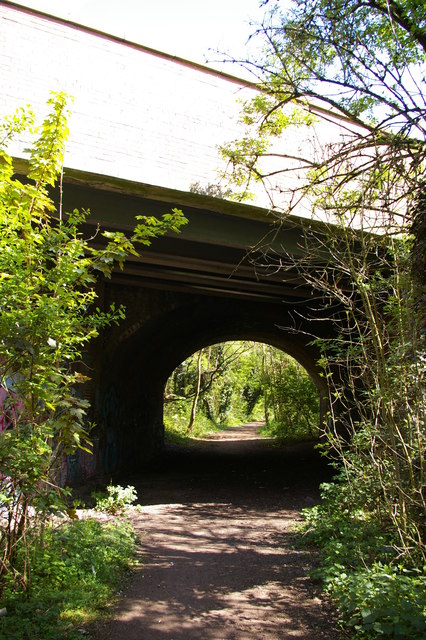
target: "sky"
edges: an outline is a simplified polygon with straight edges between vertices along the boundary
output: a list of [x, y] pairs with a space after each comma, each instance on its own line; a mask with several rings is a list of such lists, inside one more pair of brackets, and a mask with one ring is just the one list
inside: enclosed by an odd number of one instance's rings
[[265, 9], [259, 7], [261, 0], [18, 0], [18, 4], [33, 8], [74, 21], [170, 54], [220, 69], [236, 75], [241, 75], [233, 64], [221, 65], [220, 62], [224, 57], [216, 52], [229, 53], [234, 58], [246, 58], [248, 49], [247, 41], [254, 28], [249, 24], [261, 22]]

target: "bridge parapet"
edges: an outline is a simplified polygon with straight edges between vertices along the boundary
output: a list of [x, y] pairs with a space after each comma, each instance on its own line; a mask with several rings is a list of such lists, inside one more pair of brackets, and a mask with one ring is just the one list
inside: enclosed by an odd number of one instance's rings
[[[248, 82], [172, 56], [31, 10], [20, 7], [11, 2], [0, 2], [0, 64], [2, 87], [0, 99], [0, 115], [13, 113], [17, 107], [30, 103], [38, 113], [43, 113], [50, 91], [64, 91], [75, 98], [71, 106], [70, 135], [64, 167], [182, 191], [189, 191], [195, 182], [204, 187], [218, 182], [218, 170], [224, 170], [224, 163], [218, 152], [218, 146], [242, 136], [243, 130], [238, 121], [240, 101], [255, 96], [259, 89]], [[329, 114], [327, 118], [311, 128], [290, 127], [274, 151], [307, 157], [313, 154], [324, 141], [336, 140], [348, 132], [341, 125], [342, 120]], [[300, 183], [304, 172], [276, 179], [270, 187], [277, 187], [283, 199], [288, 188]], [[270, 201], [262, 187], [255, 190], [255, 204], [269, 209]], [[26, 140], [12, 150], [17, 157], [23, 157]], [[301, 203], [298, 213], [309, 216], [309, 203]], [[296, 169], [297, 162], [291, 161]]]

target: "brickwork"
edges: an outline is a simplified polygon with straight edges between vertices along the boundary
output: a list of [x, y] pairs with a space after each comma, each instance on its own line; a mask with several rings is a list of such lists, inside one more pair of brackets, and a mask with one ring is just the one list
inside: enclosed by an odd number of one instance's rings
[[236, 97], [248, 96], [248, 92], [236, 83], [214, 74], [145, 51], [35, 15], [0, 6], [1, 85], [1, 113], [11, 113], [19, 105], [30, 103], [38, 111], [43, 110], [50, 91], [64, 90], [74, 97], [70, 125], [71, 133], [65, 164], [73, 168], [188, 191], [192, 182], [206, 183], [217, 180], [215, 173], [220, 161], [215, 146], [235, 137]]
[[[254, 96], [255, 89], [225, 75], [100, 34], [31, 12], [0, 3], [0, 75], [1, 81], [0, 116], [13, 113], [18, 106], [29, 103], [41, 114], [51, 91], [65, 91], [74, 97], [70, 127], [70, 135], [65, 162], [66, 167], [188, 192], [192, 183], [198, 182], [203, 186], [218, 182], [218, 169], [223, 165], [216, 146], [241, 136], [242, 130], [238, 124], [239, 100]], [[318, 147], [320, 139], [332, 139], [342, 134], [337, 124], [323, 123], [317, 129], [291, 128], [278, 146], [294, 154], [311, 155]], [[254, 203], [268, 208], [270, 203], [261, 189]], [[285, 186], [301, 179], [301, 175], [293, 177], [291, 183], [287, 173]], [[22, 145], [12, 150], [18, 157], [22, 155]]]

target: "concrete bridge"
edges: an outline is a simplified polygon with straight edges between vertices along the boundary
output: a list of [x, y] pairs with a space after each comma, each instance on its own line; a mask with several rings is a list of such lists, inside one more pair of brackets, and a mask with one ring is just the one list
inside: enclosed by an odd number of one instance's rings
[[[5, 2], [0, 2], [0, 32], [1, 114], [11, 113], [19, 106], [29, 103], [42, 116], [50, 90], [64, 90], [74, 96], [64, 176], [64, 210], [89, 208], [92, 213], [89, 223], [131, 231], [136, 214], [160, 215], [175, 207], [181, 208], [190, 221], [181, 234], [158, 239], [138, 258], [129, 259], [124, 270], [100, 285], [100, 303], [107, 307], [112, 301], [126, 305], [126, 319], [119, 327], [110, 329], [91, 348], [86, 358], [93, 378], [88, 391], [98, 429], [95, 458], [73, 456], [64, 469], [64, 480], [93, 475], [96, 467], [108, 473], [123, 465], [136, 466], [161, 447], [163, 436], [163, 388], [168, 377], [178, 364], [201, 347], [227, 340], [254, 340], [274, 345], [296, 358], [310, 373], [324, 397], [325, 389], [316, 364], [318, 354], [310, 344], [312, 334], [329, 335], [330, 327], [308, 311], [313, 295], [294, 273], [277, 270], [273, 257], [284, 252], [294, 256], [300, 254], [303, 235], [301, 219], [289, 220], [279, 228], [275, 226], [266, 194], [259, 189], [251, 206], [197, 193], [218, 184], [217, 171], [222, 164], [216, 147], [241, 135], [237, 99], [253, 96], [258, 89], [243, 80], [114, 37]], [[339, 117], [328, 115], [327, 120], [308, 130], [294, 128], [283, 143], [313, 154], [319, 143], [344, 135]], [[11, 150], [16, 159], [17, 171], [24, 171], [26, 139], [21, 141]], [[291, 183], [280, 178], [270, 188], [284, 200]], [[308, 204], [301, 203], [300, 215], [310, 214]], [[297, 170], [290, 180], [301, 180]]]
[[[123, 271], [115, 271], [111, 281], [103, 281], [100, 299], [106, 307], [113, 301], [126, 306], [126, 319], [118, 326], [105, 331], [102, 339], [93, 344], [87, 364], [92, 368], [92, 388], [89, 393], [95, 410], [94, 420], [103, 426], [103, 450], [111, 448], [111, 455], [103, 453], [106, 470], [114, 468], [116, 455], [131, 467], [161, 447], [163, 435], [163, 392], [166, 381], [178, 364], [201, 347], [229, 340], [252, 340], [268, 343], [293, 355], [308, 371], [325, 397], [324, 381], [317, 373], [318, 352], [310, 344], [312, 333], [325, 336], [330, 329], [319, 317], [314, 320], [309, 308], [312, 304], [311, 294], [294, 273], [272, 272], [262, 253], [264, 247], [296, 253], [300, 251], [301, 227], [288, 225], [277, 233], [263, 210], [212, 199], [193, 194], [162, 193], [160, 199], [142, 189], [138, 193], [138, 185], [121, 183], [120, 191], [110, 190], [107, 181], [100, 186], [88, 186], [84, 176], [74, 175], [64, 188], [66, 209], [87, 205], [101, 212], [100, 222], [116, 229], [131, 230], [133, 215], [141, 210], [160, 215], [172, 205], [183, 209], [190, 222], [181, 234], [158, 239], [138, 258], [128, 259]], [[113, 223], [123, 211], [120, 226]], [[259, 260], [265, 264], [264, 268], [255, 266]]]

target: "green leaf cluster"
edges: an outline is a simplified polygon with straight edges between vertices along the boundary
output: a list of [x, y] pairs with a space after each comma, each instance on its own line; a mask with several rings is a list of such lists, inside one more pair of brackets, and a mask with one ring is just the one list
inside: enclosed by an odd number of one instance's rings
[[[110, 607], [122, 582], [125, 573], [132, 565], [135, 549], [135, 534], [127, 522], [101, 523], [93, 519], [72, 521], [58, 526], [47, 526], [43, 531], [43, 536], [30, 536], [29, 551], [33, 558], [31, 590], [24, 593], [17, 582], [7, 577], [2, 603], [7, 609], [7, 616], [0, 618], [0, 639], [5, 640], [55, 640], [59, 637], [74, 640], [81, 637], [78, 627], [83, 623], [91, 622]], [[26, 552], [22, 543], [18, 551], [17, 564], [22, 569]]]
[[[426, 41], [426, 6], [421, 0], [294, 0], [290, 3], [265, 2], [270, 8], [255, 35], [263, 42], [263, 52], [247, 64], [257, 76], [262, 96], [245, 106], [241, 117], [248, 129], [241, 140], [223, 150], [230, 163], [230, 177], [242, 189], [254, 179], [260, 180], [268, 193], [278, 224], [295, 224], [300, 202], [315, 222], [298, 224], [303, 239], [296, 257], [279, 251], [274, 264], [296, 275], [314, 293], [311, 311], [306, 312], [306, 321], [325, 319], [331, 328], [327, 339], [319, 329], [315, 343], [322, 353], [320, 361], [328, 388], [329, 411], [325, 450], [342, 473], [335, 488], [323, 487], [323, 505], [310, 515], [313, 533], [325, 554], [321, 573], [339, 602], [346, 621], [363, 637], [424, 637], [424, 597], [418, 597], [424, 582], [421, 572], [425, 561], [425, 361], [424, 271], [426, 131], [425, 87]], [[306, 133], [314, 148], [297, 150], [297, 156], [285, 143], [291, 126], [276, 114], [294, 104], [317, 115], [320, 124], [342, 125], [331, 139], [315, 146], [315, 127]], [[261, 169], [273, 154], [276, 162], [266, 170]]]
[[[262, 44], [255, 60], [247, 60], [245, 64], [258, 80], [260, 93], [244, 105], [240, 119], [246, 127], [245, 135], [220, 149], [228, 164], [228, 181], [237, 187], [242, 198], [249, 192], [252, 182], [262, 182], [275, 210], [289, 213], [306, 196], [314, 214], [324, 219], [345, 214], [350, 224], [361, 210], [368, 211], [377, 229], [383, 221], [383, 216], [395, 217], [394, 224], [399, 224], [418, 195], [425, 168], [426, 111], [424, 102], [426, 53], [426, 10], [421, 0], [387, 2], [380, 0], [293, 0], [282, 8], [280, 2], [268, 3], [271, 7], [253, 35]], [[325, 130], [336, 115], [342, 127], [330, 140], [316, 143], [316, 130], [311, 131], [310, 142], [297, 149], [292, 142], [292, 128], [322, 122]], [[298, 185], [285, 180], [297, 171]]]
[[198, 378], [200, 375], [200, 401], [197, 406], [196, 421], [190, 433], [196, 437], [219, 426], [235, 425], [250, 419], [265, 421], [264, 434], [282, 442], [317, 438], [319, 431], [319, 394], [309, 375], [294, 359], [277, 349], [265, 344], [245, 342], [228, 342], [208, 347], [194, 354], [177, 368], [167, 382], [165, 393], [165, 423], [168, 436], [173, 437], [185, 435]]
[[96, 500], [95, 509], [101, 511], [115, 515], [123, 514], [129, 506], [131, 506], [137, 499], [137, 495], [134, 487], [129, 485], [125, 488], [119, 485], [108, 485], [106, 488], [106, 492], [98, 492], [92, 493], [92, 497]]
[[338, 482], [321, 485], [323, 504], [304, 511], [303, 544], [312, 544], [321, 548], [321, 558], [319, 566], [313, 571], [313, 577], [322, 581], [338, 607], [345, 625], [351, 629], [355, 638], [411, 638], [421, 640], [426, 632], [426, 575], [423, 570], [404, 565], [395, 550], [395, 543], [390, 532], [386, 532], [371, 515], [367, 504], [365, 508], [361, 506], [364, 495], [373, 498], [362, 490], [357, 509], [353, 507], [354, 499], [343, 473]]
[[[65, 212], [52, 198], [52, 187], [62, 179], [62, 166], [68, 130], [67, 95], [54, 93], [48, 103], [48, 114], [39, 128], [34, 127], [35, 118], [30, 110], [21, 110], [2, 123], [0, 131], [0, 390], [2, 395], [0, 445], [0, 492], [6, 512], [0, 532], [0, 592], [4, 576], [9, 572], [16, 573], [15, 562], [18, 545], [37, 520], [60, 508], [60, 497], [66, 493], [58, 484], [58, 469], [63, 455], [81, 448], [91, 451], [87, 412], [89, 405], [78, 388], [88, 380], [84, 363], [86, 346], [108, 325], [119, 322], [124, 316], [124, 308], [113, 305], [103, 310], [97, 306], [97, 281], [100, 276], [110, 277], [116, 265], [122, 268], [128, 254], [138, 255], [136, 244], [149, 246], [151, 239], [170, 231], [176, 232], [186, 220], [178, 209], [164, 215], [162, 220], [148, 216], [139, 217], [131, 238], [120, 232], [100, 231], [100, 248], [84, 238], [81, 228], [88, 215], [86, 211]], [[30, 151], [29, 170], [26, 177], [16, 176], [7, 148], [15, 135], [29, 132], [36, 137]], [[29, 557], [22, 576], [19, 571], [15, 578], [28, 584], [30, 574]]]
[[306, 370], [296, 361], [286, 354], [267, 347], [263, 367], [263, 389], [265, 406], [267, 411], [267, 419], [263, 432], [267, 435], [275, 438], [282, 443], [289, 442], [315, 439], [319, 437], [320, 419], [319, 406], [320, 402], [318, 390]]

